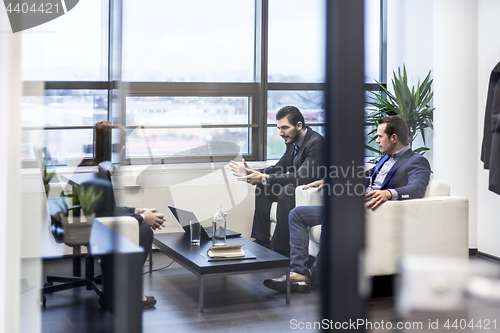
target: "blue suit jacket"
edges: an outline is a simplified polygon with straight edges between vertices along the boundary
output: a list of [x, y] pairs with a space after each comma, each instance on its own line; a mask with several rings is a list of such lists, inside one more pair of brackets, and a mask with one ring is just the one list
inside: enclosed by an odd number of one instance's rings
[[[400, 157], [387, 174], [382, 184], [381, 190], [395, 189], [398, 194], [398, 200], [405, 200], [425, 197], [424, 196], [429, 181], [431, 169], [427, 159], [421, 155], [410, 150], [408, 150], [405, 154]], [[375, 179], [377, 173], [385, 162], [389, 159], [389, 155], [384, 155], [374, 168], [367, 171], [367, 176]]]

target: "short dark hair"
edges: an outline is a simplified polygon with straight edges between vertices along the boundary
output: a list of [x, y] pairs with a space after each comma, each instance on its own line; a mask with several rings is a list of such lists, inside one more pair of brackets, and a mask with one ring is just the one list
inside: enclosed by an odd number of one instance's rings
[[399, 140], [403, 145], [407, 145], [409, 140], [410, 135], [408, 126], [406, 122], [402, 117], [398, 116], [386, 116], [378, 119], [378, 124], [386, 124], [385, 132], [389, 138], [392, 134], [396, 134]]
[[291, 106], [285, 106], [278, 111], [276, 115], [276, 119], [279, 120], [284, 119], [282, 118], [287, 117], [289, 122], [294, 126], [296, 126], [299, 121], [302, 122], [303, 128], [306, 126], [304, 118], [300, 111], [297, 107]]

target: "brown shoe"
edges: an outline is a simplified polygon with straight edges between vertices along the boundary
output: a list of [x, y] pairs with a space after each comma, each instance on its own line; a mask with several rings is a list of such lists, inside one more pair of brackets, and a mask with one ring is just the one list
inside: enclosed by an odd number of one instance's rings
[[[311, 280], [307, 275], [303, 275], [295, 272], [290, 272], [290, 292], [309, 292], [311, 288]], [[272, 279], [268, 279], [264, 281], [264, 285], [269, 288], [276, 291], [281, 292], [286, 292], [286, 275], [279, 278]]]

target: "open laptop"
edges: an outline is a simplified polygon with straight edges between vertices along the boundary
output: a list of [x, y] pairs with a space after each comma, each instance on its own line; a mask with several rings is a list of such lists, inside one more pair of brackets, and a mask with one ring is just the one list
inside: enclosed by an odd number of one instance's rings
[[[174, 216], [180, 224], [184, 230], [188, 233], [190, 232], [190, 221], [195, 220], [199, 221], [193, 212], [185, 210], [171, 206], [168, 206]], [[212, 227], [201, 227], [201, 238], [210, 239], [212, 238]], [[233, 238], [240, 237], [241, 233], [229, 230], [226, 229], [226, 238]]]

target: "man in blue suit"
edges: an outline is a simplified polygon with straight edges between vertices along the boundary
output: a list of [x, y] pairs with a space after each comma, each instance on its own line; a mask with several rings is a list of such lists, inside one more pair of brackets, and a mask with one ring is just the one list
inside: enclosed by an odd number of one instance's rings
[[381, 117], [378, 121], [377, 137], [376, 141], [379, 146], [381, 153], [385, 154], [380, 160], [374, 168], [370, 169], [367, 173], [367, 177], [370, 177], [369, 191], [366, 196], [368, 206], [374, 209], [387, 200], [403, 200], [423, 197], [430, 177], [430, 165], [426, 158], [419, 154], [412, 151], [408, 144], [409, 132], [407, 125], [404, 119], [398, 116]]
[[[383, 156], [374, 168], [367, 171], [366, 175], [370, 180], [366, 190], [366, 197], [367, 207], [374, 209], [389, 200], [406, 200], [424, 197], [425, 191], [429, 181], [431, 171], [429, 163], [425, 157], [412, 151], [408, 143], [410, 137], [408, 127], [404, 119], [398, 116], [381, 117], [378, 121], [377, 137], [376, 141]], [[309, 237], [307, 228], [324, 223], [323, 210], [321, 206], [301, 206], [292, 210], [289, 215], [291, 272], [290, 279], [292, 291], [309, 291], [311, 286], [311, 277], [318, 276], [316, 262], [310, 271], [305, 264], [309, 256], [308, 251]], [[264, 280], [264, 286], [282, 292], [286, 291], [286, 277]], [[303, 188], [318, 186], [318, 191], [323, 187], [324, 181], [316, 181]], [[319, 262], [319, 252], [316, 261]], [[320, 249], [322, 243], [320, 238]]]

